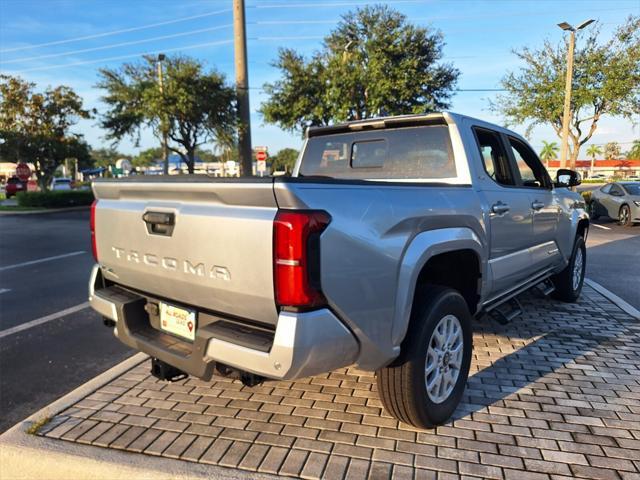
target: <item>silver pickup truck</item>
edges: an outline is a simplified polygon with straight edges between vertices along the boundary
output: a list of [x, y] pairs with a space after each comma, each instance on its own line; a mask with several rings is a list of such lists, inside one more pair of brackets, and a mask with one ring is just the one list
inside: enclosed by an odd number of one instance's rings
[[554, 182], [524, 138], [501, 127], [450, 112], [383, 118], [309, 129], [292, 177], [225, 179], [203, 176], [139, 177], [95, 181], [91, 223], [95, 264], [89, 286], [89, 301], [122, 342], [152, 356], [152, 373], [163, 379], [181, 378], [188, 374], [207, 380], [214, 374], [234, 376], [250, 386], [266, 379], [296, 379], [355, 364], [361, 369], [376, 372], [380, 400], [391, 415], [414, 426], [429, 427], [447, 421], [459, 402], [468, 376], [472, 351], [472, 317], [502, 310], [498, 318], [508, 322], [513, 316], [515, 295], [538, 285], [562, 301], [575, 302], [581, 291], [585, 267], [585, 244], [589, 223], [581, 197], [568, 188], [581, 182], [577, 173], [563, 169]]

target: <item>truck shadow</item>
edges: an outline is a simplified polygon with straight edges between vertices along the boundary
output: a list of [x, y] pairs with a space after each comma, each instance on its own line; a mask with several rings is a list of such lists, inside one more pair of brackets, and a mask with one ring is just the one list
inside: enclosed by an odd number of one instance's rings
[[[622, 372], [625, 366], [615, 368], [616, 358], [640, 355], [640, 323], [625, 314], [585, 284], [581, 300], [574, 305], [551, 300], [532, 293], [526, 293], [519, 298], [524, 308], [524, 314], [507, 325], [502, 325], [487, 316], [474, 324], [474, 355], [466, 390], [460, 405], [454, 414], [453, 422], [476, 412], [490, 413], [492, 407], [523, 408], [521, 402], [534, 402], [538, 404], [557, 404], [555, 398], [564, 398], [568, 401], [587, 399], [581, 387], [596, 383], [605, 383], [612, 372]], [[540, 408], [532, 403], [531, 408]]]

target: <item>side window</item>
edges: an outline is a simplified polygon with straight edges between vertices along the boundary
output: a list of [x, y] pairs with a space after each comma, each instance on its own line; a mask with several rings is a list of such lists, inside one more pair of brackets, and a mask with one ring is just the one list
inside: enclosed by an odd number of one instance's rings
[[474, 130], [480, 153], [486, 173], [497, 183], [503, 185], [516, 185], [509, 167], [509, 162], [499, 135], [495, 132], [478, 128], [474, 128]]
[[623, 196], [624, 194], [620, 186], [613, 184], [612, 185], [609, 192], [611, 195], [618, 196]]
[[514, 138], [509, 137], [512, 153], [514, 157], [520, 177], [522, 185], [526, 187], [545, 188], [551, 188], [551, 181], [544, 167], [534, 152], [526, 145], [522, 142]]
[[612, 187], [612, 184], [607, 184], [600, 189], [602, 193], [609, 194]]

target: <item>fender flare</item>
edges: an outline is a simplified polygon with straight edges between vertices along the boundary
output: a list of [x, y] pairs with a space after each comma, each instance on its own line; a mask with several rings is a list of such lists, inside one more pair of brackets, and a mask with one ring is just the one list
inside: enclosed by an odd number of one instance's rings
[[477, 234], [471, 229], [467, 227], [455, 227], [426, 231], [415, 236], [405, 251], [400, 266], [397, 285], [397, 290], [391, 336], [393, 348], [398, 349], [407, 332], [413, 304], [415, 290], [419, 274], [430, 259], [437, 255], [458, 250], [472, 250], [478, 257], [481, 276], [484, 282], [486, 278], [486, 261], [487, 255], [486, 250]]

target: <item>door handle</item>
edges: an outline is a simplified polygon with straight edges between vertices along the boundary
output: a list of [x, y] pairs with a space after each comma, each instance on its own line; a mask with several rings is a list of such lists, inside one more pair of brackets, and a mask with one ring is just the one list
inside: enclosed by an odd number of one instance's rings
[[175, 214], [167, 212], [158, 212], [148, 211], [143, 214], [142, 218], [146, 225], [148, 233], [158, 235], [171, 236], [175, 225]]
[[536, 210], [537, 211], [542, 209], [543, 207], [544, 209], [545, 204], [536, 200], [531, 205], [532, 209]]
[[492, 205], [491, 210], [494, 213], [500, 215], [504, 214], [508, 212], [510, 208], [507, 204], [503, 203], [499, 200], [496, 204]]

